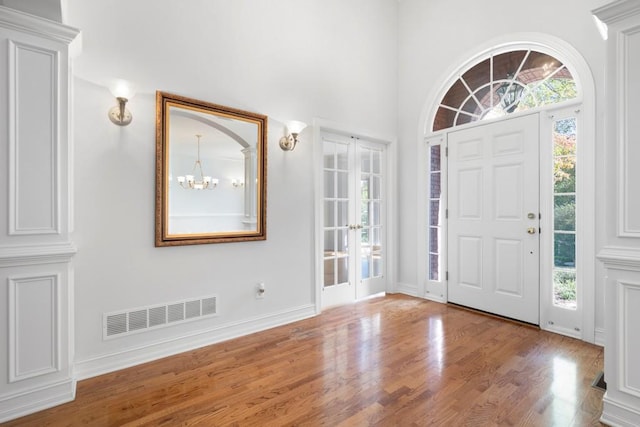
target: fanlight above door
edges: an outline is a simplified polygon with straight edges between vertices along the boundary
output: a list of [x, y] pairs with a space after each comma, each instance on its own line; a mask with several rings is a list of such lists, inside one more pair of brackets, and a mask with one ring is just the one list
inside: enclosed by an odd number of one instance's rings
[[259, 240], [266, 240], [266, 154], [267, 116], [158, 91], [156, 99], [156, 246], [169, 246]]

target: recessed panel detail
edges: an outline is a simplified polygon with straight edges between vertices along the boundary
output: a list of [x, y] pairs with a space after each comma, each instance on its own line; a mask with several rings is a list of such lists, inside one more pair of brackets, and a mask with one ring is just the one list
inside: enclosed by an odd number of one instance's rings
[[483, 154], [483, 140], [480, 138], [474, 139], [463, 141], [457, 142], [457, 161], [463, 161], [476, 160], [482, 158]]
[[523, 297], [523, 246], [521, 241], [517, 240], [513, 240], [495, 239], [495, 288], [496, 292], [517, 297]]
[[618, 341], [622, 343], [626, 343], [626, 348], [621, 349], [619, 354], [623, 355], [624, 362], [622, 368], [622, 387], [626, 392], [634, 395], [640, 398], [640, 365], [638, 362], [640, 359], [640, 333], [638, 328], [633, 326], [640, 325], [640, 311], [636, 308], [640, 306], [640, 284], [634, 283], [624, 283], [620, 282], [620, 287], [622, 310], [620, 316], [619, 331], [623, 335]]
[[460, 236], [458, 243], [459, 252], [458, 275], [460, 283], [462, 285], [482, 289], [482, 261], [483, 257], [482, 244], [482, 238], [474, 236]]
[[479, 220], [482, 216], [482, 183], [483, 177], [481, 168], [474, 169], [460, 170], [458, 173], [458, 179], [459, 185], [457, 193], [459, 210], [458, 215], [459, 219], [466, 219]]
[[59, 308], [58, 287], [59, 279], [58, 275], [9, 278], [9, 381], [13, 382], [58, 371], [60, 370], [58, 360], [58, 312]]
[[494, 136], [492, 144], [494, 156], [509, 155], [523, 152], [523, 137], [521, 132], [514, 132]]
[[522, 184], [523, 174], [523, 166], [520, 164], [512, 164], [508, 165], [500, 165], [494, 167], [494, 220], [521, 220], [523, 209], [523, 188]]
[[9, 179], [10, 201], [11, 210], [10, 215], [9, 233], [13, 235], [24, 234], [50, 234], [59, 232], [58, 216], [59, 200], [57, 176], [58, 138], [57, 119], [56, 115], [58, 99], [56, 90], [57, 82], [58, 57], [56, 52], [18, 43], [10, 42], [10, 58], [9, 135], [10, 168]]

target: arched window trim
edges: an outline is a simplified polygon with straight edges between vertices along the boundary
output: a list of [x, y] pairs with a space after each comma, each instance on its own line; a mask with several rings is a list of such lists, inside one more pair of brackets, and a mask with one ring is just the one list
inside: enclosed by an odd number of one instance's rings
[[[569, 52], [562, 52], [550, 46], [550, 43], [542, 41], [507, 42], [498, 46], [494, 45], [479, 52], [473, 56], [468, 58], [457, 67], [448, 73], [449, 77], [433, 99], [434, 103], [429, 104], [430, 110], [427, 121], [423, 122], [425, 126], [423, 136], [428, 137], [453, 129], [460, 129], [465, 126], [471, 126], [478, 123], [473, 121], [434, 131], [433, 128], [437, 113], [440, 106], [457, 113], [453, 123], [457, 122], [459, 114], [475, 117], [480, 115], [472, 114], [461, 109], [469, 99], [469, 97], [457, 108], [439, 104], [452, 86], [459, 80], [464, 84], [466, 89], [471, 93], [468, 84], [462, 77], [468, 70], [490, 58], [490, 82], [484, 85], [494, 84], [502, 80], [493, 81], [493, 57], [506, 53], [525, 50], [528, 52], [533, 51], [548, 55], [560, 61], [562, 65], [544, 79], [537, 82], [536, 88], [563, 69], [567, 69], [571, 75], [576, 87], [576, 97], [556, 103], [543, 105], [526, 110], [525, 113], [529, 113], [581, 103], [584, 98], [584, 88], [580, 78], [580, 74], [573, 68], [577, 60], [583, 61], [583, 58], [576, 58]], [[518, 76], [524, 62], [523, 60], [514, 76]], [[530, 38], [534, 40], [541, 35], [535, 35]], [[544, 39], [548, 38], [555, 39], [543, 35]], [[516, 112], [511, 114], [520, 114]]]

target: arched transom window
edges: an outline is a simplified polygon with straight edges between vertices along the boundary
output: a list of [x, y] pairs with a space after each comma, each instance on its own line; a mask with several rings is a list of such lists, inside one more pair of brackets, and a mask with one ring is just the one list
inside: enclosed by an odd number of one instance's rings
[[571, 73], [562, 62], [550, 55], [530, 49], [522, 49], [499, 54], [492, 54], [463, 73], [452, 85], [441, 100], [433, 122], [433, 132], [480, 120], [500, 117], [512, 113], [576, 98], [578, 94], [577, 86]]

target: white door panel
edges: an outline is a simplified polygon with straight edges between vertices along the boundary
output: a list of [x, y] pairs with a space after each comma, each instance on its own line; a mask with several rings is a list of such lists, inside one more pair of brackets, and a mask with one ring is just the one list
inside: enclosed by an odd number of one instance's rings
[[448, 133], [449, 161], [449, 274], [448, 301], [536, 324], [539, 320], [539, 144], [538, 115], [534, 114]]

